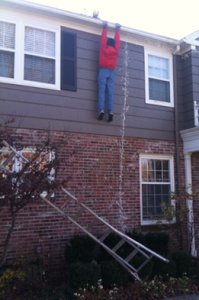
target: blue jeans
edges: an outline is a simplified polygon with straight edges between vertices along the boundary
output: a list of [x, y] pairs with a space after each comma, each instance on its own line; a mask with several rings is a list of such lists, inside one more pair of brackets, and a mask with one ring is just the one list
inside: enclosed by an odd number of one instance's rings
[[98, 112], [101, 112], [99, 111], [104, 110], [105, 97], [106, 91], [106, 87], [107, 89], [107, 109], [108, 113], [113, 112], [113, 96], [114, 88], [115, 74], [115, 70], [110, 69], [106, 68], [100, 68], [98, 78]]

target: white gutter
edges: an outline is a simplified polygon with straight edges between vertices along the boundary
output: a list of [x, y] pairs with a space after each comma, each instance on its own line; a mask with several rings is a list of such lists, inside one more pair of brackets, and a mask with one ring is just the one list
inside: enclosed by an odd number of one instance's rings
[[[101, 27], [104, 21], [100, 19], [86, 16], [81, 14], [75, 13], [68, 11], [52, 7], [39, 4], [21, 0], [1, 0], [1, 5], [3, 4], [4, 6], [13, 7], [13, 8], [26, 10], [42, 14], [53, 15], [63, 19], [67, 17], [67, 18], [71, 19], [75, 22], [79, 22], [88, 23], [90, 26]], [[155, 40], [171, 46], [175, 46], [179, 44], [178, 40], [162, 36], [131, 28], [123, 26], [122, 26], [120, 30], [124, 33], [128, 33], [132, 34], [136, 36], [141, 36], [144, 38], [149, 39], [154, 41]], [[115, 24], [110, 22], [109, 27], [114, 29], [115, 28]]]

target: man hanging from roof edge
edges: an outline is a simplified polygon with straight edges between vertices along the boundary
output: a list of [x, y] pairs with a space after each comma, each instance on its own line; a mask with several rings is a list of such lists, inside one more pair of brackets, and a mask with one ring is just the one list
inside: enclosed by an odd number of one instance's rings
[[107, 39], [107, 31], [108, 23], [104, 21], [100, 45], [99, 67], [100, 67], [99, 71], [98, 80], [98, 120], [102, 120], [104, 115], [104, 108], [106, 88], [107, 88], [107, 100], [108, 122], [113, 121], [113, 95], [114, 91], [115, 73], [115, 69], [117, 61], [119, 51], [121, 43], [120, 40], [120, 34], [119, 30], [121, 26], [118, 24], [115, 25], [115, 35], [114, 39], [110, 38]]

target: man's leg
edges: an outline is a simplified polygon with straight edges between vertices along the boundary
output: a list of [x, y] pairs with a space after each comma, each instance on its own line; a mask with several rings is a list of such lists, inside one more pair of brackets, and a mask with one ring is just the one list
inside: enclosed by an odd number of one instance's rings
[[113, 119], [113, 99], [114, 101], [113, 97], [114, 91], [115, 73], [115, 70], [110, 70], [109, 77], [107, 81], [107, 107], [109, 116], [108, 120], [110, 123]]
[[98, 80], [98, 112], [99, 114], [98, 119], [102, 120], [101, 119], [103, 118], [104, 112], [105, 94], [106, 87], [107, 75], [107, 70], [105, 68], [101, 68], [99, 71]]

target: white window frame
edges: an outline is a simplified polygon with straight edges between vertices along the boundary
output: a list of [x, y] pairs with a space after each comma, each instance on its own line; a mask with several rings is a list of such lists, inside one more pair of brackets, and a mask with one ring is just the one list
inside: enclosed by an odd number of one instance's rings
[[[15, 26], [15, 46], [14, 50], [12, 49], [7, 49], [7, 51], [9, 51], [13, 52], [14, 54], [14, 78], [2, 77], [0, 75], [0, 82], [11, 83], [17, 83], [17, 77], [16, 62], [19, 58], [18, 56], [17, 45], [17, 41], [19, 38], [18, 32], [19, 30], [19, 22], [16, 21], [11, 19], [7, 19], [1, 18], [0, 21], [7, 23], [14, 24]], [[0, 50], [5, 50], [5, 49], [0, 47]]]
[[[154, 49], [148, 48], [145, 47], [145, 100], [147, 104], [150, 104], [163, 106], [170, 107], [174, 107], [174, 103], [173, 86], [173, 62], [172, 53], [169, 53], [165, 51], [160, 48], [160, 51], [158, 51]], [[156, 57], [164, 58], [168, 59], [169, 63], [169, 80], [167, 80], [159, 78], [149, 76], [148, 71], [148, 57], [149, 55], [158, 56]], [[160, 79], [158, 80], [166, 81], [170, 82], [170, 102], [166, 102], [157, 100], [150, 99], [149, 94], [149, 78]]]
[[[157, 224], [157, 219], [144, 220], [143, 218], [143, 214], [142, 195], [142, 159], [162, 160], [166, 160], [170, 162], [169, 163], [170, 169], [169, 167], [170, 175], [170, 185], [171, 191], [174, 191], [175, 187], [174, 178], [174, 159], [172, 155], [151, 154], [150, 154], [144, 153], [145, 154], [140, 154], [139, 159], [140, 180], [140, 200], [141, 218], [141, 225], [152, 225]], [[163, 182], [150, 182], [150, 184], [164, 184]], [[175, 207], [175, 201], [173, 200], [171, 200], [171, 204]], [[167, 223], [166, 220], [162, 219], [161, 218], [162, 223]], [[167, 184], [169, 183], [167, 182], [164, 183]], [[147, 184], [145, 181], [144, 184]], [[175, 221], [174, 219], [173, 222]]]
[[[0, 21], [15, 24], [16, 31], [15, 34], [15, 49], [14, 72], [14, 78], [0, 77], [0, 82], [18, 84], [28, 86], [43, 88], [49, 89], [60, 90], [60, 33], [60, 28], [56, 27], [52, 27], [45, 25], [41, 23], [35, 24], [30, 22], [20, 21], [18, 20], [1, 18]], [[25, 28], [26, 26], [43, 30], [50, 31], [55, 33], [55, 57], [52, 59], [55, 59], [55, 84], [51, 84], [33, 81], [24, 80], [24, 61], [25, 53], [24, 46]], [[45, 57], [49, 58], [48, 56]]]
[[196, 127], [199, 127], [199, 102], [195, 101], [194, 102], [194, 123]]

